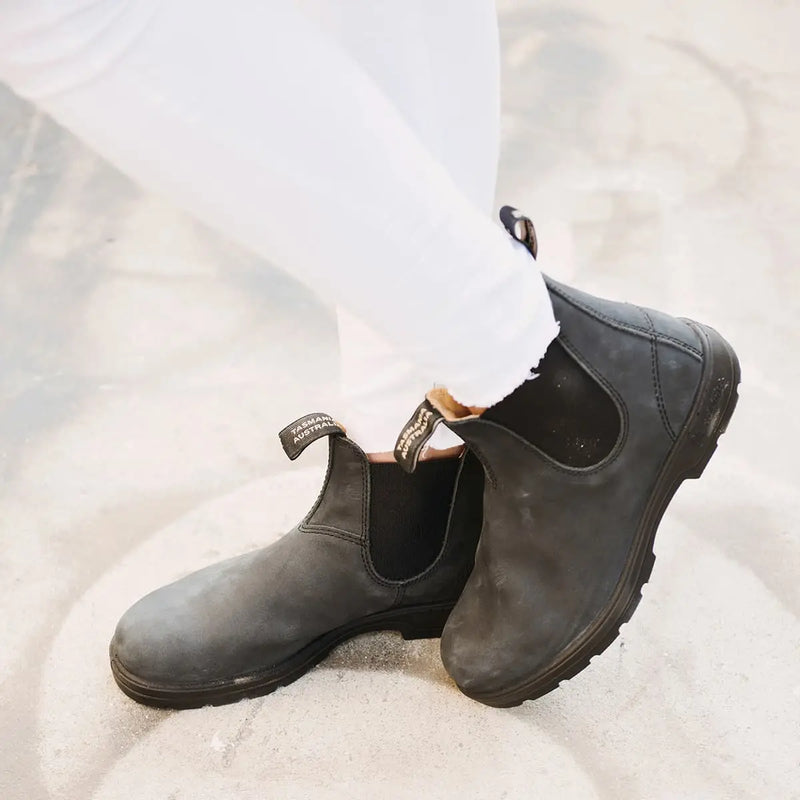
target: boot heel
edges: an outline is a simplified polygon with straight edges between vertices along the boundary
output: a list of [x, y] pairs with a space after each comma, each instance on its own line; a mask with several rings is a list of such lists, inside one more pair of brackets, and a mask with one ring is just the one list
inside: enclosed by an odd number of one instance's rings
[[431, 608], [411, 610], [398, 617], [393, 628], [399, 632], [405, 640], [411, 640], [433, 638], [440, 638], [445, 624], [453, 606], [448, 605]]
[[726, 430], [738, 402], [738, 387], [740, 380], [740, 368], [737, 356], [728, 342], [714, 329], [698, 323], [690, 323], [706, 342], [706, 356], [711, 362], [710, 374], [694, 411], [683, 447], [684, 473], [684, 478], [699, 478], [702, 474], [716, 449], [718, 439]]

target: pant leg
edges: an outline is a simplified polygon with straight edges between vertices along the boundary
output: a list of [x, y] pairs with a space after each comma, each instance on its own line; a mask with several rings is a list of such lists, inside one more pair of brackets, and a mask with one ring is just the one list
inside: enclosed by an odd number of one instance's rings
[[286, 0], [233, 0], [225, 5], [169, 0], [0, 0], [0, 76], [21, 94], [33, 100], [126, 173], [287, 270], [376, 329], [431, 381], [444, 382], [465, 405], [491, 405], [522, 382], [542, 355], [556, 328], [543, 282], [527, 255], [462, 194], [445, 168], [433, 157], [379, 87], [341, 47]]
[[[494, 0], [408, 0], [400, 5], [392, 0], [297, 0], [300, 6], [326, 33], [332, 36], [380, 87], [431, 154], [443, 165], [462, 194], [489, 217], [493, 212], [499, 145], [499, 38]], [[429, 379], [381, 335], [340, 306], [337, 310], [340, 351], [341, 405], [332, 404], [339, 419], [346, 420], [349, 434], [369, 451], [391, 451], [398, 431], [430, 385]], [[430, 446], [444, 448], [460, 445], [461, 439], [444, 426], [438, 427]]]
[[492, 216], [499, 154], [500, 74], [499, 41], [495, 0], [405, 0], [401, 3], [390, 0], [294, 0], [308, 17], [337, 42], [381, 89], [432, 156], [443, 166], [462, 194], [486, 215]]

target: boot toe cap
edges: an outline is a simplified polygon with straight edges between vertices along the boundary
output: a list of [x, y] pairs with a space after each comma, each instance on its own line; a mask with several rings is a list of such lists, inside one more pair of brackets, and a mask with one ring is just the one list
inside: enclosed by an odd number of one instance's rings
[[176, 606], [170, 587], [166, 587], [144, 597], [130, 608], [119, 621], [109, 647], [110, 657], [113, 665], [145, 683], [177, 685], [198, 682], [208, 670], [207, 660], [208, 638], [202, 634], [196, 618], [192, 614], [182, 613]]
[[[152, 592], [133, 605], [120, 619], [110, 644], [110, 657], [115, 674], [122, 671], [127, 679], [152, 686], [192, 687], [204, 685], [225, 679], [232, 679], [246, 670], [269, 662], [273, 647], [267, 624], [269, 615], [263, 613], [265, 599], [259, 594], [253, 598], [247, 590], [254, 583], [248, 579], [252, 556], [234, 559], [208, 567]], [[261, 608], [263, 612], [256, 616], [255, 609]]]
[[494, 645], [491, 640], [480, 636], [473, 636], [467, 631], [462, 631], [448, 624], [441, 637], [441, 658], [446, 670], [462, 692], [469, 696], [479, 699], [505, 691], [514, 680], [516, 670], [520, 665], [509, 661], [507, 651], [498, 644]]

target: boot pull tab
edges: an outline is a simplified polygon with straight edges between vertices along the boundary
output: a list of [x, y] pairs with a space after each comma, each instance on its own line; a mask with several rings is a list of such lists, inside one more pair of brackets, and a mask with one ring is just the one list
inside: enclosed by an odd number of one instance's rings
[[501, 222], [509, 234], [515, 239], [523, 244], [531, 253], [535, 260], [538, 252], [538, 242], [534, 226], [532, 221], [518, 210], [510, 206], [503, 206], [500, 210], [499, 215]]
[[325, 436], [346, 436], [346, 430], [328, 414], [318, 412], [306, 415], [296, 420], [280, 431], [279, 436], [283, 449], [290, 460], [295, 460], [305, 449], [311, 443]]
[[424, 447], [433, 434], [437, 425], [444, 420], [444, 416], [426, 398], [417, 408], [412, 416], [403, 428], [398, 438], [394, 451], [395, 458], [405, 472], [412, 473], [415, 469], [421, 453]]

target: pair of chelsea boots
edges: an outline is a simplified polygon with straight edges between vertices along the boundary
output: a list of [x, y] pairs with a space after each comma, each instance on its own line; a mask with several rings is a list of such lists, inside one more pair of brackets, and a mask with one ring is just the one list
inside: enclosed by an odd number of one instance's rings
[[[122, 691], [141, 703], [180, 708], [219, 704], [269, 692], [298, 678], [343, 640], [367, 631], [396, 630], [407, 639], [441, 636], [441, 655], [447, 671], [467, 697], [501, 708], [542, 696], [578, 672], [609, 645], [636, 608], [654, 563], [653, 543], [658, 523], [681, 481], [700, 476], [735, 408], [740, 367], [731, 346], [711, 327], [637, 306], [603, 300], [546, 279], [560, 332], [538, 367], [539, 375], [478, 416], [455, 402], [443, 389], [430, 392], [401, 433], [395, 453], [396, 463], [374, 465], [329, 415], [315, 414], [297, 420], [280, 433], [284, 449], [292, 460], [313, 440], [328, 437], [329, 469], [316, 504], [300, 524], [273, 545], [203, 569], [144, 597], [121, 618], [110, 646], [112, 672]], [[458, 459], [417, 462], [426, 441], [441, 422], [464, 439], [467, 448]], [[513, 209], [504, 206], [500, 217], [508, 232], [537, 255], [533, 223]]]

